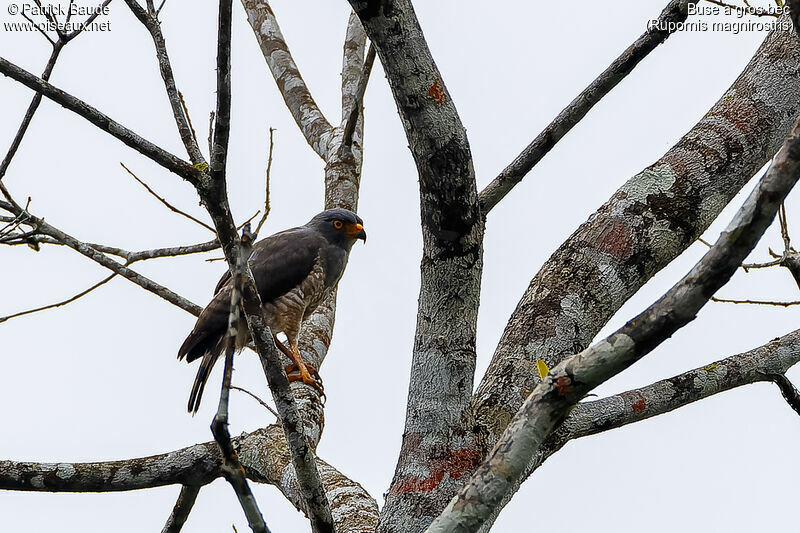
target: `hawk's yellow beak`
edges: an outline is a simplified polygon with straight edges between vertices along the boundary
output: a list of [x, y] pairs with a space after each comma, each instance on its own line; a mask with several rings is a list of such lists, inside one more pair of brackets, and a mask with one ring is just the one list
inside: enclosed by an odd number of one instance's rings
[[352, 224], [348, 227], [346, 232], [348, 236], [363, 240], [365, 243], [367, 236], [362, 224], [356, 223], [357, 224]]

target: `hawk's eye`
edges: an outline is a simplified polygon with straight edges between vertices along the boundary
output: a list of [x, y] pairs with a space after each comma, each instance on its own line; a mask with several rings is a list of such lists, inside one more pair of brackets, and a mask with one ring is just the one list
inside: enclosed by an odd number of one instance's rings
[[335, 220], [333, 223], [334, 228], [338, 229], [342, 229], [343, 225], [342, 221], [340, 220]]

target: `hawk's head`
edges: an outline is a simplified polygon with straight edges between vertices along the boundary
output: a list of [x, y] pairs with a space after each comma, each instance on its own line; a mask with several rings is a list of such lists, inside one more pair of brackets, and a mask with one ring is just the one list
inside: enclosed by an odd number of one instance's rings
[[348, 250], [352, 247], [356, 240], [360, 239], [366, 242], [366, 233], [363, 226], [363, 220], [356, 214], [346, 209], [340, 208], [334, 208], [322, 212], [315, 216], [306, 226], [313, 228], [319, 232], [330, 242], [338, 245]]

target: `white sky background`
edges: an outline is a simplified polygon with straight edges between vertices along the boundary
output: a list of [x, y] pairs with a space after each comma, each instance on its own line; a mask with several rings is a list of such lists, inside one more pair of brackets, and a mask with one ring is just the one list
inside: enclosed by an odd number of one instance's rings
[[[758, 384], [713, 397], [670, 414], [569, 444], [535, 473], [502, 514], [495, 530], [622, 531], [746, 531], [797, 528], [800, 421], [772, 384]], [[208, 440], [220, 375], [214, 375], [200, 413], [192, 419], [184, 410], [196, 369], [174, 358], [195, 318], [125, 280], [117, 279], [70, 306], [0, 323], [1, 459], [44, 461], [97, 461], [152, 455]], [[509, 316], [531, 278], [559, 244], [627, 179], [656, 160], [702, 117], [746, 65], [765, 34], [706, 32], [676, 33], [591, 112], [489, 216], [478, 343], [478, 376], [482, 375]], [[366, 95], [365, 159], [359, 212], [370, 236], [366, 246], [356, 245], [340, 288], [336, 333], [322, 373], [327, 393], [326, 426], [318, 453], [378, 498], [387, 490], [400, 447], [414, 329], [421, 249], [416, 172], [384, 74], [377, 62]], [[487, 184], [557, 113], [657, 17], [667, 0], [610, 3], [589, 1], [524, 3], [453, 1], [415, 3], [424, 32], [469, 135], [480, 188]], [[44, 101], [4, 181], [19, 200], [32, 196], [31, 212], [81, 240], [140, 250], [209, 240], [210, 232], [166, 210], [123, 171], [120, 160], [178, 206], [207, 221], [191, 187], [68, 111]], [[235, 219], [242, 222], [261, 207], [269, 126], [277, 128], [272, 173], [272, 211], [263, 235], [304, 223], [322, 207], [323, 163], [306, 145], [280, 97], [240, 5], [234, 5], [233, 104], [229, 189]], [[112, 2], [110, 32], [83, 34], [65, 49], [51, 81], [166, 149], [185, 158], [162, 85], [149, 35], [120, 0]], [[798, 310], [709, 304], [693, 322], [637, 365], [600, 388], [601, 396], [629, 390], [762, 344], [797, 327]], [[179, 486], [114, 494], [0, 493], [0, 532], [159, 532], [175, 501]], [[339, 123], [341, 50], [349, 8], [347, 2], [275, 0], [272, 4], [295, 59], [318, 104], [331, 122]], [[214, 107], [216, 2], [168, 0], [162, 13], [163, 29], [179, 88], [184, 92], [199, 137], [206, 138], [208, 114]], [[108, 275], [105, 270], [71, 250], [45, 246], [38, 254], [25, 247], [0, 247], [0, 316], [66, 298]], [[204, 306], [225, 264], [202, 260], [217, 253], [135, 264], [135, 269]], [[184, 532], [248, 531], [231, 487], [219, 480], [202, 490]], [[787, 271], [777, 269], [737, 275], [719, 296], [792, 300], [800, 297]], [[697, 243], [625, 305], [601, 335], [611, 332], [662, 294], [700, 258], [705, 248]], [[39, 75], [51, 50], [40, 34], [0, 31], [0, 55]], [[31, 97], [31, 91], [4, 77], [0, 82], [0, 149], [4, 155]], [[267, 522], [273, 532], [307, 531], [307, 523], [273, 487], [252, 484]], [[232, 435], [273, 422], [273, 417], [248, 397], [232, 393]], [[264, 376], [252, 352], [237, 358], [235, 383], [268, 398]], [[743, 199], [740, 194], [704, 237], [714, 241]], [[774, 227], [752, 258], [766, 261], [766, 247], [783, 248]], [[800, 239], [800, 206], [789, 205], [790, 230]], [[7, 14], [8, 0], [1, 0], [0, 22], [23, 20]], [[788, 373], [800, 385], [800, 369]]]

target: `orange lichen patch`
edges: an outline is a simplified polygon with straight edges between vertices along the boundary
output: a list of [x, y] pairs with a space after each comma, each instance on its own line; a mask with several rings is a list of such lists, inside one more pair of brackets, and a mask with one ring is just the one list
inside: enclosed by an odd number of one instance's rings
[[398, 484], [390, 489], [394, 493], [401, 494], [411, 492], [429, 492], [437, 488], [446, 474], [452, 479], [459, 479], [465, 475], [469, 475], [480, 463], [482, 457], [477, 450], [469, 448], [454, 450], [448, 460], [434, 460], [431, 465], [431, 475], [425, 478], [414, 476], [407, 479]]
[[613, 219], [609, 219], [600, 230], [600, 234], [596, 240], [597, 245], [594, 247], [598, 250], [609, 254], [622, 261], [627, 260], [630, 256], [632, 252], [630, 229], [625, 225]]
[[426, 478], [420, 478], [415, 476], [403, 481], [402, 483], [392, 488], [392, 492], [402, 494], [412, 492], [429, 492], [436, 488], [441, 482], [444, 476], [444, 471], [439, 471]]
[[573, 391], [572, 380], [567, 376], [560, 376], [555, 382], [555, 387], [558, 393], [558, 395], [563, 397], [568, 395]]
[[454, 450], [450, 462], [448, 472], [451, 478], [458, 479], [464, 475], [470, 473], [479, 465], [482, 458], [480, 454], [476, 449], [470, 448], [466, 448], [464, 449]]
[[632, 405], [632, 409], [634, 413], [639, 413], [645, 410], [646, 406], [646, 401], [643, 397], [633, 403]]
[[444, 103], [446, 96], [443, 87], [437, 79], [431, 87], [430, 87], [428, 92], [437, 104], [440, 104]]

